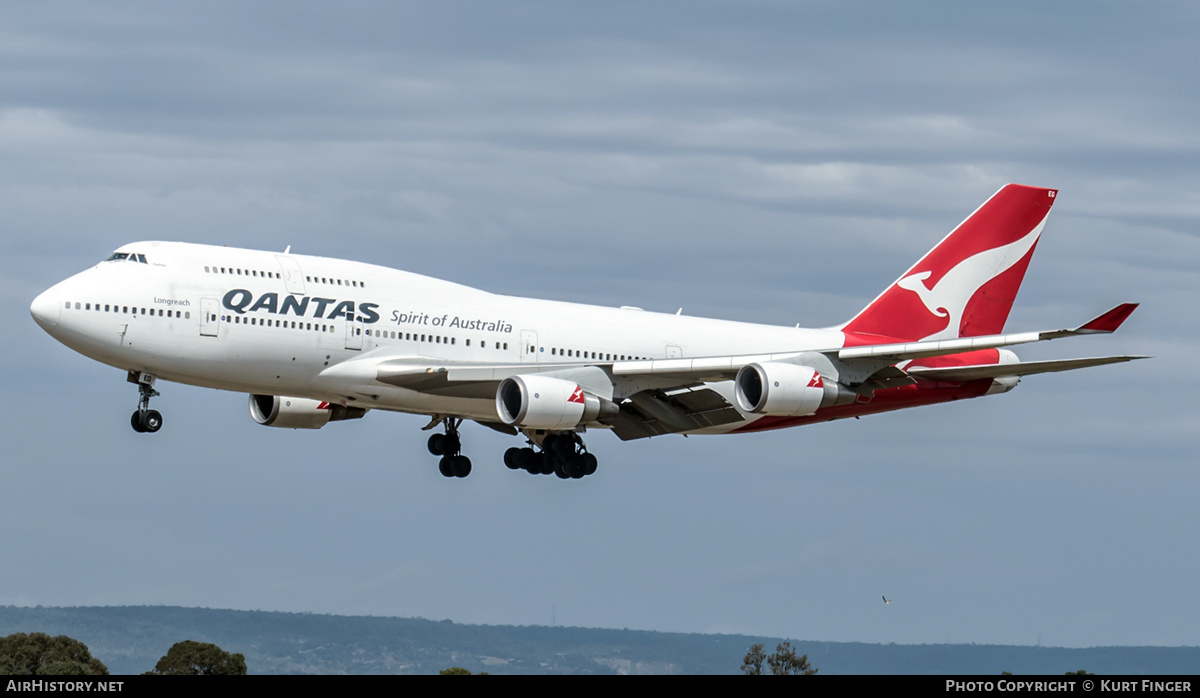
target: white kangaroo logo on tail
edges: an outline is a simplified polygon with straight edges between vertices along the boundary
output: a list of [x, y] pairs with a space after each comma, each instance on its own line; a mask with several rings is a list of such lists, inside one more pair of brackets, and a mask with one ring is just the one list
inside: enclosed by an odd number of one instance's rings
[[928, 310], [939, 318], [949, 317], [950, 321], [945, 330], [922, 339], [927, 340], [957, 338], [966, 305], [982, 286], [1009, 269], [1025, 256], [1037, 241], [1045, 223], [1045, 218], [1024, 237], [1009, 244], [981, 252], [966, 258], [952, 268], [930, 289], [923, 282], [932, 275], [932, 271], [923, 271], [901, 278], [896, 285], [904, 289], [916, 293]]

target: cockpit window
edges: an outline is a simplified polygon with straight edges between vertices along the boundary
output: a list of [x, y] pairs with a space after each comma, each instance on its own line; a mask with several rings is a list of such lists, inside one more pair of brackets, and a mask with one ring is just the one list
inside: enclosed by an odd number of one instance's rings
[[147, 260], [144, 254], [119, 252], [115, 252], [104, 261], [126, 261], [145, 264], [148, 264]]

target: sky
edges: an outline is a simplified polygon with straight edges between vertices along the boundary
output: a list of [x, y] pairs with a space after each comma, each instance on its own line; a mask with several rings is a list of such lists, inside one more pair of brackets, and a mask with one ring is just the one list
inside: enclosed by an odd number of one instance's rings
[[[383, 2], [36, 3], [7, 6], [0, 34], [0, 302], [9, 411], [0, 426], [0, 604], [188, 606], [756, 635], [832, 641], [1056, 645], [1200, 645], [1198, 407], [1177, 367], [1193, 365], [1200, 348], [1200, 91], [1200, 8], [1190, 3], [1051, 3], [723, 2], [517, 3]], [[250, 419], [244, 395], [160, 383], [164, 430], [150, 437], [128, 428], [138, 394], [121, 373], [63, 348], [29, 318], [29, 302], [41, 291], [135, 240], [176, 240], [339, 257], [391, 266], [502, 293], [784, 325], [824, 327], [846, 320], [1008, 181], [1060, 189], [1007, 330], [1070, 328], [1123, 301], [1143, 303], [1119, 333], [1016, 348], [1025, 360], [1142, 353], [1152, 360], [1028, 378], [1007, 395], [761, 434], [621, 441], [605, 432], [586, 436], [601, 470], [576, 482], [506, 470], [500, 456], [519, 440], [470, 424], [462, 437], [476, 468], [468, 479], [443, 479], [425, 448], [424, 417], [379, 412], [312, 432], [262, 428]]]

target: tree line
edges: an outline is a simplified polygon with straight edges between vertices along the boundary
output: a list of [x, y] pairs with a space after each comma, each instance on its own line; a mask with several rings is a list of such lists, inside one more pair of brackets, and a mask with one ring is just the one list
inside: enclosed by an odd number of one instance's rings
[[[65, 635], [52, 637], [44, 633], [16, 633], [0, 638], [0, 675], [54, 676], [109, 675], [107, 667], [98, 659], [92, 656], [86, 644]], [[189, 640], [174, 644], [151, 671], [147, 671], [143, 675], [246, 675], [248, 670], [242, 653], [230, 653], [211, 643], [202, 643]]]

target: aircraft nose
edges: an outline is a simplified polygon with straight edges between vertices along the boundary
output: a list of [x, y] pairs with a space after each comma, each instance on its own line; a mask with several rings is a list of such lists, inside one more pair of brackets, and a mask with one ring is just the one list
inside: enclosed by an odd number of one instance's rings
[[33, 300], [30, 307], [30, 311], [33, 318], [45, 331], [50, 332], [57, 326], [62, 308], [57, 287], [52, 287], [42, 293]]

